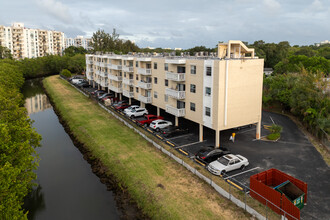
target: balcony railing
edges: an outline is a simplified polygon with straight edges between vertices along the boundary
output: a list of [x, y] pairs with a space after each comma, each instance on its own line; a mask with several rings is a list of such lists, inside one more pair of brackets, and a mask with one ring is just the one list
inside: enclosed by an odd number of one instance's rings
[[122, 66], [122, 70], [125, 72], [133, 72], [134, 71], [134, 67]]
[[134, 86], [134, 79], [131, 79], [123, 78], [123, 84], [132, 86], [133, 84]]
[[101, 70], [99, 75], [102, 77], [108, 77], [108, 74], [102, 71]]
[[97, 62], [93, 63], [97, 66], [100, 66], [100, 62], [95, 61]]
[[93, 72], [93, 68], [86, 68], [87, 74], [88, 72], [91, 73]]
[[142, 68], [138, 68], [138, 74], [145, 75], [151, 75], [151, 69]]
[[117, 76], [110, 74], [109, 73], [108, 78], [115, 81], [122, 81], [122, 76]]
[[166, 72], [166, 79], [176, 81], [185, 81], [185, 73], [180, 73], [170, 72]]
[[96, 75], [100, 75], [101, 73], [101, 71], [100, 70], [96, 70], [95, 73]]
[[138, 60], [136, 61], [149, 62], [151, 61], [151, 57], [140, 57], [136, 59]]
[[138, 81], [138, 86], [143, 89], [151, 89], [152, 88], [152, 84], [151, 83], [147, 83], [140, 81], [139, 83]]
[[185, 91], [178, 91], [173, 89], [167, 88], [166, 87], [165, 94], [171, 97], [179, 100], [181, 99], [185, 99]]
[[89, 80], [93, 80], [93, 75], [91, 74], [86, 74], [87, 79]]
[[117, 93], [122, 93], [123, 92], [122, 88], [114, 87], [116, 86], [109, 85], [109, 89], [112, 91], [116, 92]]
[[126, 90], [123, 90], [123, 95], [126, 97], [130, 98], [134, 98], [134, 92], [130, 92]]
[[120, 65], [111, 64], [110, 67], [108, 64], [108, 68], [115, 70], [121, 70], [122, 68], [122, 66]]
[[106, 81], [102, 81], [104, 80], [100, 81], [100, 85], [103, 87], [108, 87], [108, 82]]
[[89, 64], [93, 64], [93, 60], [86, 60], [86, 63]]
[[141, 95], [139, 95], [138, 98], [138, 100], [144, 103], [151, 103], [152, 101], [152, 97], [148, 97]]
[[100, 67], [107, 67], [107, 63], [101, 62], [100, 63]]
[[181, 109], [176, 108], [170, 105], [166, 105], [166, 112], [176, 116], [177, 117], [184, 117], [185, 115], [185, 108], [181, 108]]
[[165, 59], [165, 63], [174, 64], [184, 64], [186, 63], [186, 59], [184, 59], [177, 57], [177, 58], [175, 57], [173, 58], [169, 58]]
[[98, 84], [102, 83], [101, 82], [101, 79], [99, 78], [95, 78], [95, 82]]

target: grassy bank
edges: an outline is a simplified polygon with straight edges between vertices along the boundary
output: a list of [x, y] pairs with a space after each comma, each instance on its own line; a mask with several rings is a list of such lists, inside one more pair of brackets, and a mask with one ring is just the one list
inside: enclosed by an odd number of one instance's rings
[[250, 216], [227, 200], [219, 195], [209, 186], [200, 180], [184, 168], [158, 151], [141, 137], [104, 111], [96, 103], [85, 97], [57, 76], [53, 76], [44, 80], [44, 85], [54, 102], [62, 117], [67, 123], [78, 140], [84, 143], [93, 153], [97, 157], [107, 166], [109, 171], [122, 183], [139, 206], [147, 215], [154, 219], [245, 219], [250, 217]]

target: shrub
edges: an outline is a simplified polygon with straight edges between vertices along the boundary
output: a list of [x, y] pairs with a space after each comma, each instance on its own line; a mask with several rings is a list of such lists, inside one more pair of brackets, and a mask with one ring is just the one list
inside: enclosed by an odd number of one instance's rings
[[61, 71], [61, 75], [68, 78], [72, 76], [70, 75], [72, 75], [70, 71], [66, 69], [64, 69]]
[[282, 127], [278, 125], [274, 124], [270, 127], [271, 134], [272, 132], [273, 134], [276, 133], [280, 134], [282, 130]]
[[267, 138], [267, 139], [272, 140], [276, 140], [280, 138], [280, 133], [272, 133], [268, 135]]

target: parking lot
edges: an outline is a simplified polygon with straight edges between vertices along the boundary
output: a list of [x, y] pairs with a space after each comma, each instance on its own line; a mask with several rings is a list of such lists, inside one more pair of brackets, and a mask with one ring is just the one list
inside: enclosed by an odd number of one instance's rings
[[[237, 170], [229, 172], [221, 177], [240, 190], [248, 191], [250, 176], [263, 171], [273, 168], [278, 169], [307, 183], [308, 185], [307, 205], [301, 211], [301, 215], [302, 219], [330, 219], [330, 168], [324, 161], [319, 153], [306, 137], [288, 117], [281, 115], [264, 111], [262, 118], [262, 136], [266, 136], [269, 132], [264, 126], [271, 125], [273, 122], [283, 127], [280, 140], [276, 141], [255, 140], [256, 126], [248, 127], [238, 130], [233, 129], [221, 131], [220, 140], [220, 146], [228, 148], [234, 154], [239, 154], [245, 157], [249, 160], [249, 165], [243, 170]], [[213, 131], [206, 129], [204, 131], [204, 141], [199, 143], [198, 126], [189, 121], [180, 118], [178, 126], [189, 127], [189, 133], [169, 138], [165, 138], [158, 132], [156, 132], [149, 128], [144, 128], [162, 141], [175, 149], [182, 154], [190, 158], [194, 161], [195, 154], [204, 146], [214, 146], [215, 135]], [[161, 110], [161, 115], [167, 120], [174, 122], [174, 117]], [[153, 106], [145, 105], [150, 114], [156, 114], [156, 110]], [[235, 141], [228, 140], [233, 132], [236, 133]], [[89, 93], [96, 89], [90, 88], [84, 88], [85, 92]], [[201, 162], [196, 164], [202, 166]]]

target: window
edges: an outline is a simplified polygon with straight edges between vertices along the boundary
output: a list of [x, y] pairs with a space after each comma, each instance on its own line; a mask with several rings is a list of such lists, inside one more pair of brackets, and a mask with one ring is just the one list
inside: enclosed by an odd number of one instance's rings
[[139, 88], [137, 86], [136, 88], [136, 92], [138, 93], [139, 92]]
[[157, 84], [157, 77], [154, 77], [154, 84]]
[[137, 78], [139, 78], [137, 74], [136, 77], [137, 82], [139, 79]]
[[211, 88], [209, 87], [205, 87], [205, 95], [207, 96], [211, 96]]
[[192, 84], [190, 84], [190, 92], [192, 93], [196, 93], [196, 85]]
[[164, 98], [165, 102], [168, 102], [168, 95], [164, 95]]
[[165, 79], [165, 86], [168, 86], [168, 81], [169, 80]]
[[195, 103], [190, 102], [190, 109], [191, 111], [195, 111], [196, 110], [195, 107]]
[[164, 66], [165, 71], [168, 71], [168, 64], [166, 62]]
[[154, 94], [154, 98], [158, 98], [158, 94], [155, 90]]
[[157, 62], [154, 62], [154, 69], [157, 69]]
[[211, 76], [212, 71], [212, 67], [206, 67], [206, 74], [207, 76]]
[[207, 116], [211, 116], [211, 109], [209, 107], [205, 107], [205, 115]]
[[136, 67], [138, 67], [138, 61], [136, 61]]
[[191, 65], [191, 74], [196, 74], [196, 66], [195, 65]]

